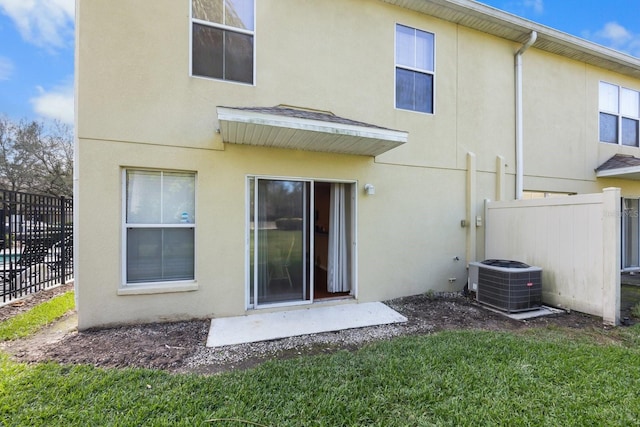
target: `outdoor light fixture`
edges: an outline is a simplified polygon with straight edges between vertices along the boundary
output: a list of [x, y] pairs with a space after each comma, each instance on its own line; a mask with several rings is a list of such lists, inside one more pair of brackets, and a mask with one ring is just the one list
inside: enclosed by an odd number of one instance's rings
[[364, 186], [364, 190], [367, 195], [374, 195], [375, 193], [375, 189], [374, 185], [370, 184], [365, 184]]

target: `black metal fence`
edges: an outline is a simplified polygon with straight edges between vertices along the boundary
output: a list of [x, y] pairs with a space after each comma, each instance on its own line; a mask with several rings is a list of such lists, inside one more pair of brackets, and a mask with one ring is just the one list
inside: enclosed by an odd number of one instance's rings
[[66, 282], [73, 278], [73, 225], [72, 221], [73, 201], [64, 197], [54, 197], [4, 190], [0, 190], [0, 278], [2, 282], [0, 289], [0, 304], [16, 299], [28, 294]]

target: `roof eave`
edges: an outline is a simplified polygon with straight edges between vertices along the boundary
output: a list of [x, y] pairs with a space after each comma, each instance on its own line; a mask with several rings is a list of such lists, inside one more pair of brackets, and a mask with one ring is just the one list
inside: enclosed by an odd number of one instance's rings
[[636, 180], [640, 180], [640, 166], [632, 166], [623, 168], [609, 169], [601, 170], [596, 172], [596, 178], [614, 178]]
[[539, 35], [534, 47], [541, 50], [560, 55], [592, 65], [640, 79], [640, 59], [577, 37], [497, 9], [472, 0], [381, 0], [387, 3], [430, 15], [444, 20], [518, 43], [526, 41], [531, 31], [536, 31]]

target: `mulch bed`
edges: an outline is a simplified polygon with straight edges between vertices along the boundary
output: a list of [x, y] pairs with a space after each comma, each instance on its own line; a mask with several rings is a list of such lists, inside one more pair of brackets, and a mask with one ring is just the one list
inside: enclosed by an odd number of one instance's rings
[[[391, 307], [408, 318], [406, 323], [333, 332], [213, 349], [205, 347], [210, 321], [202, 320], [134, 325], [77, 332], [69, 322], [74, 320], [72, 312], [60, 320], [60, 324], [67, 322], [65, 331], [52, 325], [32, 337], [0, 343], [0, 349], [12, 355], [15, 360], [23, 362], [37, 362], [50, 361], [69, 364], [89, 364], [95, 366], [112, 368], [133, 367], [157, 369], [173, 372], [189, 372], [207, 374], [251, 367], [272, 359], [356, 349], [369, 342], [401, 335], [423, 335], [445, 330], [487, 330], [508, 331], [551, 326], [581, 329], [588, 328], [603, 329], [602, 319], [575, 312], [565, 313], [524, 321], [517, 321], [478, 305], [473, 299], [461, 296], [445, 296], [418, 295], [385, 302]], [[56, 295], [72, 289], [72, 284], [37, 293], [24, 299], [22, 304], [0, 307], [0, 319], [6, 319]]]

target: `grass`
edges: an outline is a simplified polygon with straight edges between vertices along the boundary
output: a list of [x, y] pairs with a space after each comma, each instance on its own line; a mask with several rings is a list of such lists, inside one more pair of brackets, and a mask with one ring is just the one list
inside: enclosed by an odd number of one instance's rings
[[39, 304], [30, 310], [20, 314], [10, 319], [0, 323], [0, 342], [25, 337], [35, 332], [63, 315], [74, 308], [74, 292], [70, 291], [59, 295], [46, 302]]
[[640, 421], [640, 395], [637, 389], [640, 382], [640, 327], [603, 331], [606, 339], [593, 340], [593, 331], [586, 335], [555, 328], [517, 334], [471, 331], [444, 332], [427, 336], [405, 337], [370, 345], [356, 352], [342, 351], [334, 354], [268, 362], [254, 369], [208, 377], [193, 375], [174, 375], [157, 371], [137, 369], [106, 370], [85, 366], [64, 366], [52, 363], [32, 365], [15, 363], [0, 354], [0, 425], [74, 425], [235, 426], [258, 425], [281, 426], [455, 426], [501, 425], [516, 426], [543, 425], [637, 425]]
[[632, 308], [631, 313], [635, 318], [640, 319], [640, 303], [636, 303]]
[[[372, 344], [356, 352], [342, 351], [334, 354], [268, 362], [254, 369], [215, 376], [177, 375], [142, 369], [99, 369], [88, 366], [66, 366], [53, 363], [21, 364], [0, 353], [0, 426], [102, 425], [327, 426], [452, 426], [501, 425], [509, 426], [552, 425], [574, 426], [591, 425], [623, 426], [640, 424], [640, 325], [628, 328], [598, 329], [570, 329], [552, 327], [514, 332], [449, 331], [426, 336], [406, 337]], [[68, 292], [0, 324], [0, 341], [31, 334], [73, 308], [73, 292]]]

